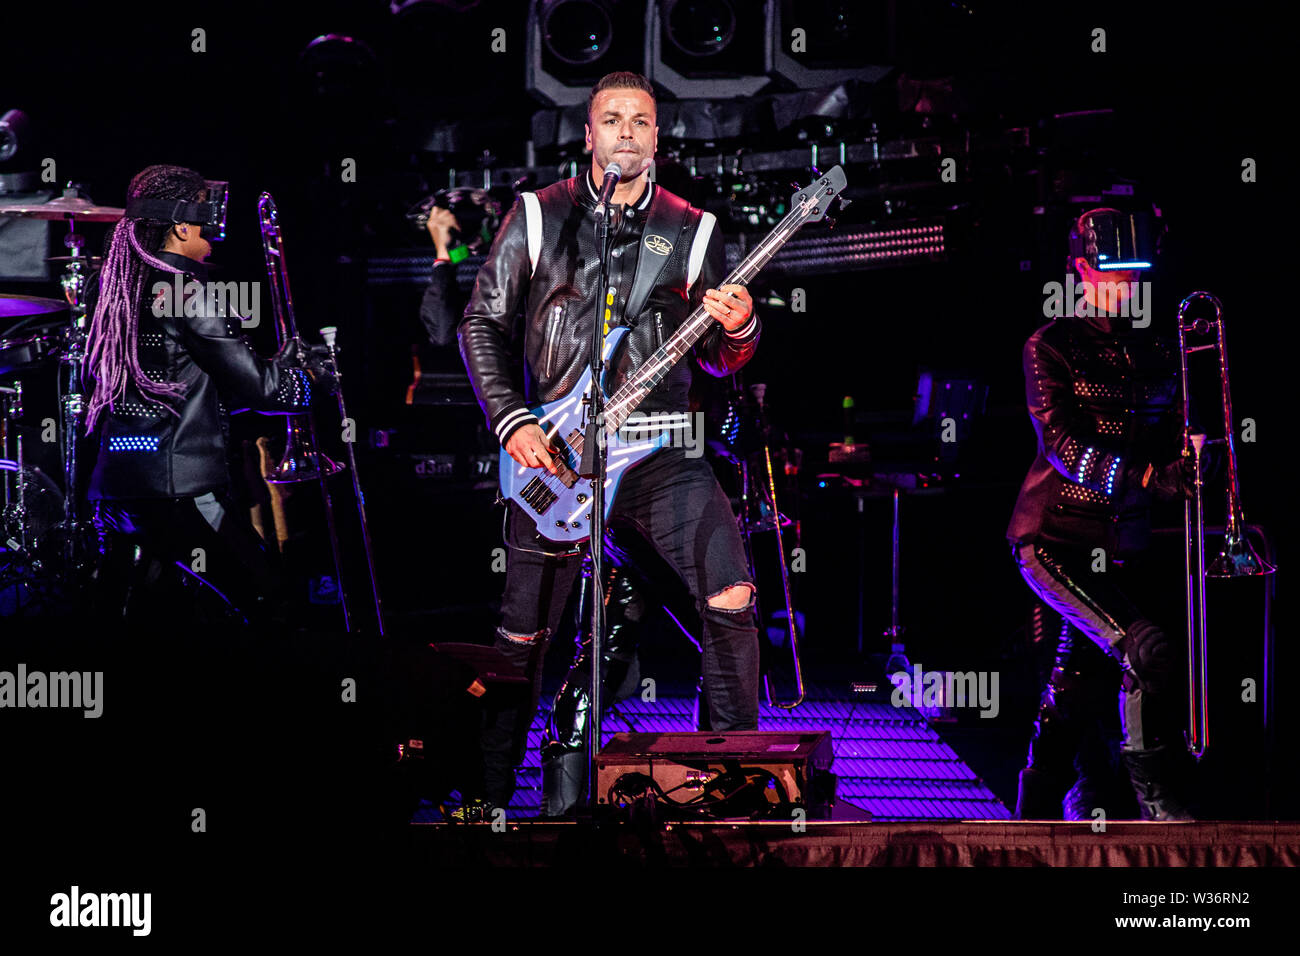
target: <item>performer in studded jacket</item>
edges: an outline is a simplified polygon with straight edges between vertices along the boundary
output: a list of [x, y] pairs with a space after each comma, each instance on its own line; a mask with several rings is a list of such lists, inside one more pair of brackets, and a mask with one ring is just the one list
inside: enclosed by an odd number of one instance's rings
[[87, 342], [87, 372], [95, 384], [88, 410], [87, 433], [98, 432], [99, 451], [88, 490], [107, 555], [98, 572], [98, 600], [109, 602], [105, 612], [138, 620], [143, 613], [162, 622], [180, 605], [193, 604], [158, 578], [182, 567], [230, 618], [264, 616], [274, 575], [257, 534], [230, 501], [224, 417], [228, 409], [288, 413], [306, 410], [313, 389], [331, 391], [337, 384], [319, 349], [304, 355], [291, 354], [292, 341], [272, 360], [261, 359], [237, 333], [241, 317], [226, 312], [223, 299], [208, 295], [206, 258], [224, 230], [224, 183], [209, 182], [193, 170], [176, 166], [150, 166], [131, 180], [125, 216], [110, 233]]
[[[546, 437], [528, 406], [567, 394], [584, 372], [599, 306], [600, 258], [596, 245], [594, 212], [606, 164], [617, 161], [625, 173], [615, 192], [610, 284], [615, 293], [609, 326], [627, 325], [631, 332], [611, 361], [615, 386], [651, 354], [701, 303], [718, 324], [695, 345], [695, 358], [705, 370], [722, 377], [742, 367], [755, 352], [760, 329], [748, 292], [740, 285], [717, 286], [725, 276], [723, 244], [714, 219], [646, 179], [657, 143], [656, 106], [650, 82], [635, 73], [616, 73], [602, 78], [592, 90], [588, 108], [587, 146], [592, 152], [591, 171], [523, 196], [508, 213], [479, 274], [458, 333], [462, 356], [488, 423], [509, 455], [524, 467], [554, 469]], [[681, 447], [665, 447], [633, 468], [620, 487], [609, 523], [628, 525], [646, 537], [679, 574], [698, 605], [703, 621], [703, 669], [711, 723], [716, 730], [755, 729], [758, 711], [758, 646], [754, 615], [754, 587], [729, 502], [703, 458], [690, 458]], [[487, 800], [497, 806], [508, 806], [540, 687], [542, 659], [581, 568], [581, 555], [556, 552], [512, 502], [509, 506], [507, 577], [496, 646], [527, 673], [533, 690], [530, 708], [489, 708], [483, 738]], [[679, 362], [639, 408], [652, 423], [686, 420], [690, 369]], [[507, 354], [511, 326], [522, 305], [527, 396], [513, 388]], [[647, 220], [670, 223], [659, 233], [645, 235]]]
[[1131, 598], [1124, 564], [1148, 548], [1152, 498], [1179, 499], [1190, 492], [1191, 480], [1180, 446], [1182, 419], [1176, 343], [1156, 335], [1148, 320], [1135, 324], [1126, 306], [1151, 259], [1135, 243], [1140, 234], [1135, 216], [1112, 209], [1093, 209], [1077, 217], [1070, 234], [1071, 264], [1085, 284], [1086, 300], [1032, 334], [1023, 350], [1028, 408], [1037, 438], [1037, 454], [1022, 485], [1007, 534], [1022, 575], [1036, 595], [1069, 621], [1043, 696], [1026, 768], [1021, 774], [1017, 817], [1060, 818], [1062, 797], [1071, 784], [1078, 741], [1070, 714], [1088, 711], [1088, 702], [1073, 699], [1097, 685], [1075, 674], [1073, 641], [1084, 635], [1121, 666], [1122, 755], [1144, 820], [1189, 819], [1175, 782], [1175, 758], [1181, 748], [1181, 727], [1177, 718], [1176, 646]]

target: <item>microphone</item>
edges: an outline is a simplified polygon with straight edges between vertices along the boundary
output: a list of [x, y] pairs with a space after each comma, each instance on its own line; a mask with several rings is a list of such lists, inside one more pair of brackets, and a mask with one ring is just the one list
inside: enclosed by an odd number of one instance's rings
[[621, 166], [618, 162], [611, 162], [605, 167], [604, 178], [597, 204], [597, 213], [603, 217], [606, 213], [607, 205], [612, 196], [616, 186], [622, 177], [623, 172]]

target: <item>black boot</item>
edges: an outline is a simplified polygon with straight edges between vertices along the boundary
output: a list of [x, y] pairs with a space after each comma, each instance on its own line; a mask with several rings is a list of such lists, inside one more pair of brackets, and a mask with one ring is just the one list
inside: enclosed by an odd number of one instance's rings
[[495, 807], [509, 807], [516, 789], [516, 770], [524, 761], [528, 731], [537, 706], [540, 693], [542, 664], [549, 641], [549, 632], [543, 632], [529, 643], [509, 639], [499, 631], [494, 645], [508, 664], [528, 678], [527, 686], [516, 684], [493, 685], [483, 699], [480, 744], [483, 759], [482, 795]]
[[[1097, 811], [1101, 810], [1107, 819], [1122, 818], [1124, 813], [1132, 814], [1132, 808], [1127, 798], [1127, 784], [1122, 780], [1113, 763], [1109, 760], [1102, 741], [1091, 739], [1082, 744], [1075, 765], [1078, 774], [1076, 780], [1064, 797], [1064, 820], [1089, 822], [1095, 819]], [[1125, 787], [1116, 800], [1116, 789], [1122, 782]]]
[[1080, 703], [1075, 669], [1070, 662], [1076, 655], [1072, 629], [1063, 621], [1058, 637], [1054, 663], [1043, 690], [1031, 740], [1026, 768], [1021, 774], [1015, 819], [1063, 819], [1063, 800], [1074, 779], [1073, 762], [1080, 744], [1080, 725], [1075, 715]]
[[1077, 693], [1071, 707], [1071, 718], [1079, 725], [1079, 743], [1074, 762], [1077, 779], [1064, 798], [1065, 820], [1091, 822], [1099, 809], [1107, 819], [1131, 818], [1135, 811], [1127, 773], [1121, 773], [1118, 759], [1122, 736], [1118, 713], [1114, 705], [1114, 688], [1120, 677], [1118, 665], [1090, 642], [1080, 642], [1071, 660], [1076, 669]]
[[588, 771], [588, 760], [586, 750], [570, 750], [557, 747], [543, 748], [542, 761], [544, 802], [542, 812], [544, 816], [554, 818], [569, 815], [582, 803], [586, 793], [586, 779]]
[[[542, 750], [543, 788], [543, 813], [549, 817], [567, 816], [574, 812], [586, 797], [586, 780], [588, 771], [587, 736], [590, 703], [591, 643], [589, 637], [580, 644], [578, 655], [554, 701]], [[640, 686], [638, 652], [645, 601], [628, 573], [615, 566], [611, 570], [611, 583], [606, 596], [607, 635], [603, 648], [601, 668], [603, 713], [616, 701], [631, 695]], [[586, 617], [579, 619], [579, 634], [584, 633]], [[585, 601], [579, 601], [580, 610], [585, 616]]]
[[1036, 819], [1062, 820], [1062, 801], [1067, 788], [1058, 777], [1027, 767], [1020, 772], [1017, 802], [1014, 818], [1019, 820]]
[[1168, 747], [1159, 747], [1153, 750], [1135, 751], [1123, 751], [1122, 756], [1129, 773], [1138, 803], [1141, 819], [1145, 821], [1191, 821], [1195, 819], [1174, 794], [1171, 784], [1172, 768], [1172, 755]]

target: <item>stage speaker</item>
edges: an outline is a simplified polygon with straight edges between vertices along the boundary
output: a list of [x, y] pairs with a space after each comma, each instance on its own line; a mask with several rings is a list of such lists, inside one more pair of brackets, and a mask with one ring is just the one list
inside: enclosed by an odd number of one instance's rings
[[647, 807], [658, 817], [674, 815], [694, 817], [801, 820], [793, 811], [802, 810], [808, 819], [828, 819], [835, 799], [832, 740], [830, 732], [744, 732], [618, 733], [602, 750], [597, 761], [597, 792], [599, 805], [624, 808]]

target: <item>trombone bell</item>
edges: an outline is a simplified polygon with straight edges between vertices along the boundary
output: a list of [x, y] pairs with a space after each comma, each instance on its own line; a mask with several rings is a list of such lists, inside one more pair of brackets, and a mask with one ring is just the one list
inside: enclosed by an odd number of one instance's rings
[[1230, 537], [1225, 535], [1224, 546], [1217, 558], [1211, 563], [1206, 572], [1206, 576], [1212, 578], [1233, 578], [1265, 575], [1274, 573], [1276, 568], [1258, 556], [1248, 540], [1241, 533], [1235, 533]]
[[318, 480], [322, 474], [327, 477], [343, 470], [343, 466], [315, 448], [314, 443], [310, 442], [301, 423], [301, 416], [289, 416], [285, 452], [276, 466], [264, 475], [266, 482], [274, 484], [284, 484]]

